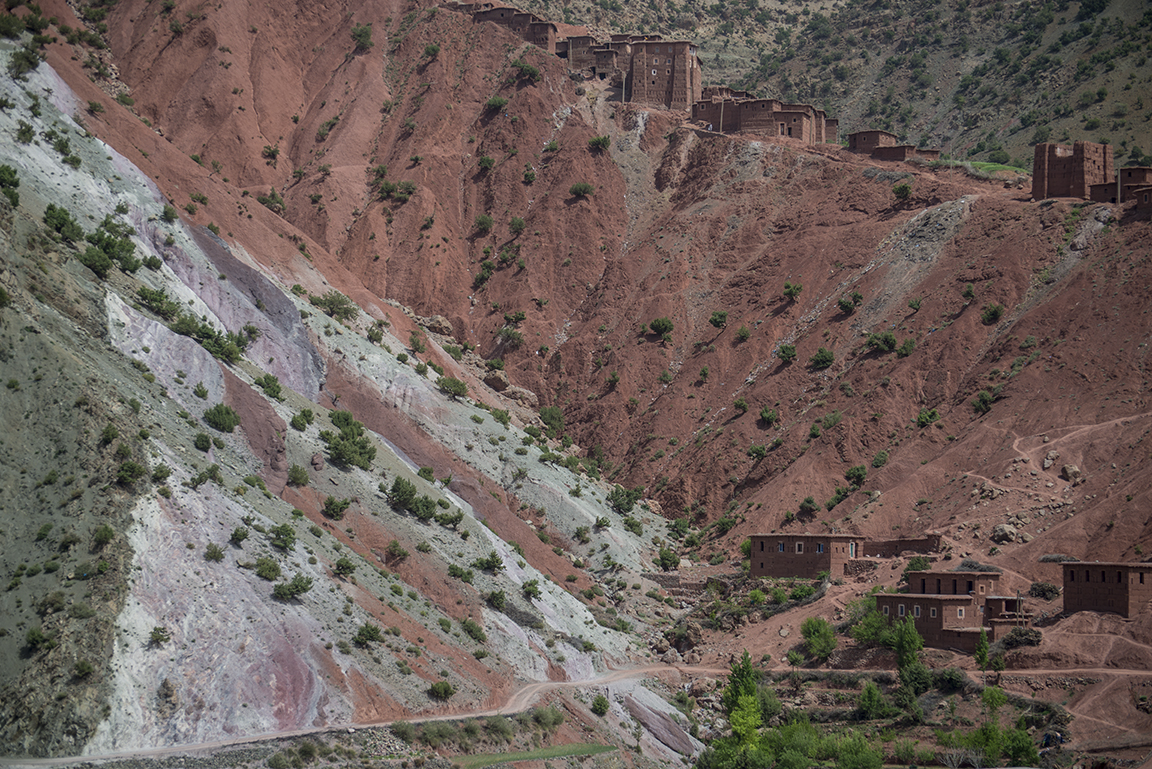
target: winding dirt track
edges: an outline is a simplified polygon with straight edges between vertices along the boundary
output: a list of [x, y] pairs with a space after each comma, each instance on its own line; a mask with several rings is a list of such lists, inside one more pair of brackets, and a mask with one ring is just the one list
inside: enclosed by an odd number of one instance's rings
[[[154, 758], [182, 754], [198, 754], [236, 746], [345, 730], [387, 726], [398, 721], [428, 722], [512, 714], [527, 710], [540, 694], [551, 690], [588, 687], [654, 674], [677, 672], [681, 674], [727, 675], [730, 671], [728, 667], [715, 667], [658, 664], [609, 671], [590, 679], [574, 681], [546, 681], [527, 684], [510, 695], [504, 704], [494, 708], [357, 724], [348, 724], [275, 732], [201, 743], [98, 755], [36, 759], [30, 758], [0, 758], [0, 767], [38, 767], [100, 762], [131, 758]], [[1146, 670], [1130, 670], [1118, 668], [1031, 669], [1013, 672], [1036, 674], [1091, 674], [1109, 677], [1120, 675], [1152, 675]], [[1134, 734], [1127, 737], [1087, 743], [1079, 749], [1095, 751], [1137, 746], [1152, 745], [1152, 736]], [[782, 666], [775, 666], [772, 670], [784, 670]]]

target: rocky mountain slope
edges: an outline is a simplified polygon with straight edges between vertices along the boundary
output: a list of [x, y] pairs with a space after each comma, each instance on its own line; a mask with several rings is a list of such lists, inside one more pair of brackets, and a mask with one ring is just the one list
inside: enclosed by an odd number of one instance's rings
[[[1057, 577], [1039, 555], [1140, 559], [1149, 540], [1146, 477], [1149, 226], [1129, 212], [1071, 201], [1029, 201], [1027, 177], [980, 178], [959, 170], [871, 162], [834, 147], [697, 133], [676, 113], [637, 110], [503, 30], [451, 11], [381, 1], [285, 14], [255, 4], [211, 8], [124, 1], [100, 13], [51, 3], [14, 12], [58, 39], [42, 41], [46, 63], [3, 81], [0, 159], [20, 181], [4, 210], [3, 413], [4, 574], [0, 732], [13, 754], [97, 753], [441, 711], [493, 708], [525, 681], [589, 680], [605, 668], [648, 661], [683, 603], [652, 572], [731, 558], [750, 532], [851, 530], [874, 538], [942, 532], [950, 549], [1003, 567], [1010, 588]], [[701, 662], [727, 664], [720, 638], [700, 645]], [[4, 62], [29, 61], [9, 42]], [[846, 590], [812, 611], [842, 607]], [[682, 728], [673, 742], [697, 751]]]

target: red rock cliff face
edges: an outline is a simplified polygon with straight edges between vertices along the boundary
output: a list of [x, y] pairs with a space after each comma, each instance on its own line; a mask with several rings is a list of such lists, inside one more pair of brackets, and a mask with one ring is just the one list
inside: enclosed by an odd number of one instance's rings
[[[1148, 244], [1146, 225], [1129, 222], [1102, 232], [1093, 212], [1030, 203], [1026, 191], [906, 165], [876, 163], [832, 148], [807, 148], [787, 140], [704, 136], [680, 127], [678, 113], [641, 113], [578, 89], [563, 63], [500, 28], [453, 12], [385, 2], [298, 6], [289, 14], [254, 4], [228, 5], [193, 20], [178, 6], [183, 33], [173, 36], [168, 17], [137, 0], [113, 11], [111, 45], [141, 113], [162, 130], [170, 146], [152, 136], [157, 183], [179, 204], [193, 188], [212, 191], [196, 220], [214, 221], [290, 282], [329, 283], [364, 303], [384, 297], [451, 319], [456, 338], [506, 362], [511, 379], [563, 409], [570, 434], [582, 447], [602, 449], [618, 482], [649, 487], [670, 514], [744, 515], [730, 538], [777, 527], [805, 496], [824, 504], [843, 487], [847, 498], [816, 516], [865, 534], [915, 533], [984, 514], [972, 508], [973, 483], [1002, 476], [1024, 455], [1039, 474], [1009, 486], [1030, 506], [1079, 497], [1076, 519], [1039, 527], [1114, 558], [1147, 536], [1146, 524], [1123, 514], [1127, 503], [1147, 495], [1147, 484], [1129, 474], [1148, 420], [1143, 368]], [[415, 187], [407, 202], [382, 198], [371, 184], [375, 167], [387, 166], [385, 182]], [[1053, 475], [1067, 462], [1079, 463], [1089, 480], [1076, 490]], [[874, 500], [847, 485], [845, 470], [860, 464], [869, 470], [863, 489], [884, 493]], [[371, 22], [375, 46], [355, 52], [350, 28]], [[274, 187], [286, 202], [279, 218], [253, 201]], [[668, 342], [640, 329], [658, 316], [674, 322]], [[519, 345], [497, 333], [520, 310]], [[822, 346], [833, 354], [832, 366], [817, 370], [808, 361]], [[1064, 442], [1056, 467], [1039, 468], [1056, 440]], [[590, 182], [595, 194], [579, 199], [568, 192], [574, 182]], [[142, 131], [109, 114], [107, 132]], [[595, 134], [614, 139], [607, 153], [587, 147]], [[795, 345], [797, 361], [786, 365], [776, 357], [783, 345]], [[785, 281], [804, 285], [794, 302], [781, 296]], [[993, 405], [982, 415], [971, 404], [982, 390]], [[892, 185], [909, 181], [911, 197], [897, 200]], [[1111, 520], [1125, 537], [1096, 537]], [[518, 59], [539, 70], [538, 81], [513, 66]], [[728, 313], [723, 328], [708, 323], [714, 310]]]

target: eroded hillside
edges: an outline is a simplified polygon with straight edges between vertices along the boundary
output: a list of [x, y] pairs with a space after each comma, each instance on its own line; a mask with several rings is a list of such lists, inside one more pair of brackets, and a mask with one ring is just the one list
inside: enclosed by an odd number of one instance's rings
[[[697, 560], [722, 564], [751, 532], [841, 530], [876, 538], [942, 532], [951, 551], [999, 565], [1013, 587], [1058, 577], [1038, 556], [1058, 552], [1090, 559], [1139, 558], [1148, 539], [1143, 441], [1150, 425], [1146, 379], [1149, 226], [1110, 207], [1028, 199], [1028, 179], [977, 179], [957, 170], [871, 162], [834, 147], [697, 133], [676, 113], [636, 110], [505, 30], [447, 10], [383, 2], [297, 9], [290, 21], [258, 4], [196, 9], [126, 0], [107, 12], [107, 50], [68, 37], [80, 24], [65, 5], [44, 4], [60, 39], [43, 43], [47, 63], [4, 82], [0, 159], [19, 176], [19, 202], [4, 209], [5, 267], [5, 462], [5, 611], [4, 743], [27, 754], [99, 753], [435, 712], [492, 710], [527, 682], [590, 681], [606, 669], [668, 654], [664, 633], [689, 606], [650, 576]], [[665, 735], [664, 758], [700, 750], [682, 726]], [[728, 662], [720, 639], [695, 651], [701, 663]], [[1014, 533], [991, 542], [993, 527], [1007, 522]]]

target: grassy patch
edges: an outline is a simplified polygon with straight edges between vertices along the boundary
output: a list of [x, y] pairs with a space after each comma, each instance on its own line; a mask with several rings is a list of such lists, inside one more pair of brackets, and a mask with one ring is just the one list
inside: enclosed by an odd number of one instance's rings
[[457, 757], [456, 762], [466, 769], [477, 769], [497, 764], [527, 760], [535, 760], [562, 757], [592, 755], [617, 750], [615, 746], [596, 744], [577, 743], [573, 744], [551, 746], [531, 751], [494, 754], [481, 754]]

